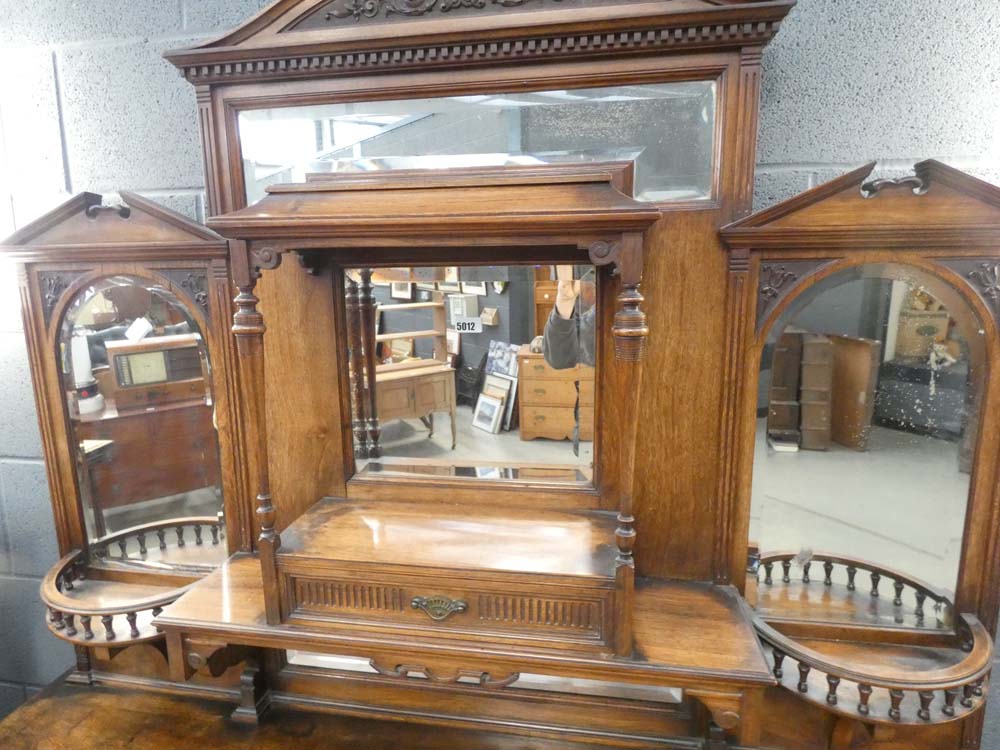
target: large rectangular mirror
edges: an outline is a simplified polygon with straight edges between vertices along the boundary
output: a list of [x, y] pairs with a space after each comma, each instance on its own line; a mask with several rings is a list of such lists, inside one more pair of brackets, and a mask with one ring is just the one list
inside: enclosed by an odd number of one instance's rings
[[597, 360], [597, 272], [592, 265], [526, 265], [413, 267], [346, 270], [347, 347], [350, 371], [357, 474], [362, 476], [427, 477], [593, 486], [594, 475], [595, 388]]
[[268, 184], [302, 182], [310, 173], [402, 169], [635, 160], [635, 196], [645, 201], [675, 201], [707, 198], [712, 195], [715, 151], [716, 85], [714, 81], [693, 81], [551, 91], [483, 94], [407, 100], [345, 103], [241, 111], [238, 119], [248, 205], [262, 198]]

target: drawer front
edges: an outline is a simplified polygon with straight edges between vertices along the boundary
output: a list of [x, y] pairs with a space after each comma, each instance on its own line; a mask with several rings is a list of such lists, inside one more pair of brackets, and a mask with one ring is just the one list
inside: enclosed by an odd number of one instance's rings
[[398, 384], [378, 384], [376, 391], [376, 403], [379, 419], [385, 421], [410, 415], [413, 410], [412, 399], [412, 387], [410, 383], [403, 382]]
[[421, 415], [449, 408], [448, 383], [446, 378], [454, 376], [450, 372], [436, 377], [422, 379], [415, 384], [416, 411]]
[[575, 382], [571, 381], [536, 379], [522, 379], [521, 394], [523, 404], [536, 404], [574, 407], [577, 400], [577, 388]]
[[579, 402], [582, 407], [593, 407], [595, 402], [595, 385], [593, 379], [588, 380], [579, 380]]
[[576, 421], [573, 407], [535, 406], [524, 404], [522, 407], [520, 428], [526, 436], [546, 438], [556, 440], [571, 439]]
[[374, 582], [285, 574], [285, 589], [289, 599], [289, 621], [314, 622], [324, 620], [379, 625], [403, 624], [432, 636], [446, 633], [474, 640], [548, 634], [571, 643], [601, 646], [611, 632], [605, 621], [611, 610], [610, 592], [601, 590], [555, 595], [504, 590], [503, 584], [490, 584], [490, 590], [451, 579]]

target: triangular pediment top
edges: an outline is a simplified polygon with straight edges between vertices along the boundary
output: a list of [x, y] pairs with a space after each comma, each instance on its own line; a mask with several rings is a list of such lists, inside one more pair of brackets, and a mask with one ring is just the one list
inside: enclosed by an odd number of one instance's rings
[[224, 241], [219, 235], [202, 225], [151, 200], [124, 190], [120, 195], [120, 203], [105, 206], [102, 195], [87, 192], [79, 194], [22, 228], [0, 243], [0, 251], [27, 248], [42, 250], [49, 246], [54, 248], [154, 244], [158, 245], [204, 243], [218, 245]]
[[[661, 48], [725, 48], [766, 45], [793, 4], [793, 0], [453, 0], [278, 0], [236, 29], [194, 48], [167, 52], [165, 56], [194, 81], [241, 80], [338, 74], [360, 65], [402, 67], [461, 62], [496, 62], [513, 57], [614, 53], [640, 45], [651, 53]], [[391, 48], [399, 53], [381, 59], [355, 58], [330, 60], [326, 57]]]
[[821, 234], [831, 236], [837, 232], [860, 234], [898, 228], [911, 232], [927, 231], [1000, 230], [1000, 188], [932, 159], [917, 164], [913, 176], [896, 179], [876, 179], [872, 177], [876, 164], [871, 163], [785, 201], [726, 226], [720, 232], [730, 246], [749, 246], [758, 239], [774, 244], [785, 235], [790, 243], [795, 238]]

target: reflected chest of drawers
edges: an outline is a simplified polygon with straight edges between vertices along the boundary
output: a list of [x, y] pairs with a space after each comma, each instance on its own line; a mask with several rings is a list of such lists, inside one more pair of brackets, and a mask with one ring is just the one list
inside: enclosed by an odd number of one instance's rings
[[577, 402], [579, 398], [579, 439], [585, 441], [593, 440], [594, 410], [594, 367], [583, 365], [562, 369], [555, 369], [548, 364], [541, 353], [532, 353], [527, 345], [519, 350], [519, 411], [521, 440], [530, 440], [541, 438], [556, 440], [572, 439], [576, 418]]

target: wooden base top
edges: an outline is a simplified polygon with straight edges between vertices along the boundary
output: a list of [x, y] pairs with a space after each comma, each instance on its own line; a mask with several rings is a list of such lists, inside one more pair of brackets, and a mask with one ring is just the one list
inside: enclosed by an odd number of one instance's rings
[[105, 748], [117, 750], [177, 750], [181, 748], [211, 748], [215, 750], [272, 750], [279, 747], [301, 750], [479, 750], [570, 750], [594, 747], [571, 742], [399, 722], [341, 717], [318, 713], [303, 713], [275, 704], [259, 726], [248, 726], [230, 721], [231, 705], [225, 702], [112, 688], [63, 685], [53, 687], [0, 722], [0, 746], [6, 750], [38, 750], [42, 748]]
[[437, 657], [489, 664], [515, 671], [691, 688], [722, 688], [743, 685], [770, 685], [774, 682], [742, 601], [735, 589], [707, 584], [638, 580], [635, 595], [635, 655], [628, 658], [578, 655], [569, 653], [514, 651], [498, 646], [470, 645], [452, 641], [416, 644], [404, 635], [342, 632], [319, 632], [289, 625], [268, 626], [265, 619], [260, 562], [254, 557], [240, 553], [197, 584], [158, 617], [155, 624], [170, 633], [211, 635], [235, 644], [367, 657], [378, 651], [416, 660]]
[[391, 565], [459, 571], [498, 571], [539, 575], [614, 578], [616, 518], [610, 513], [513, 509], [517, 512], [489, 509], [473, 509], [468, 506], [323, 499], [283, 532], [280, 555], [386, 566]]

